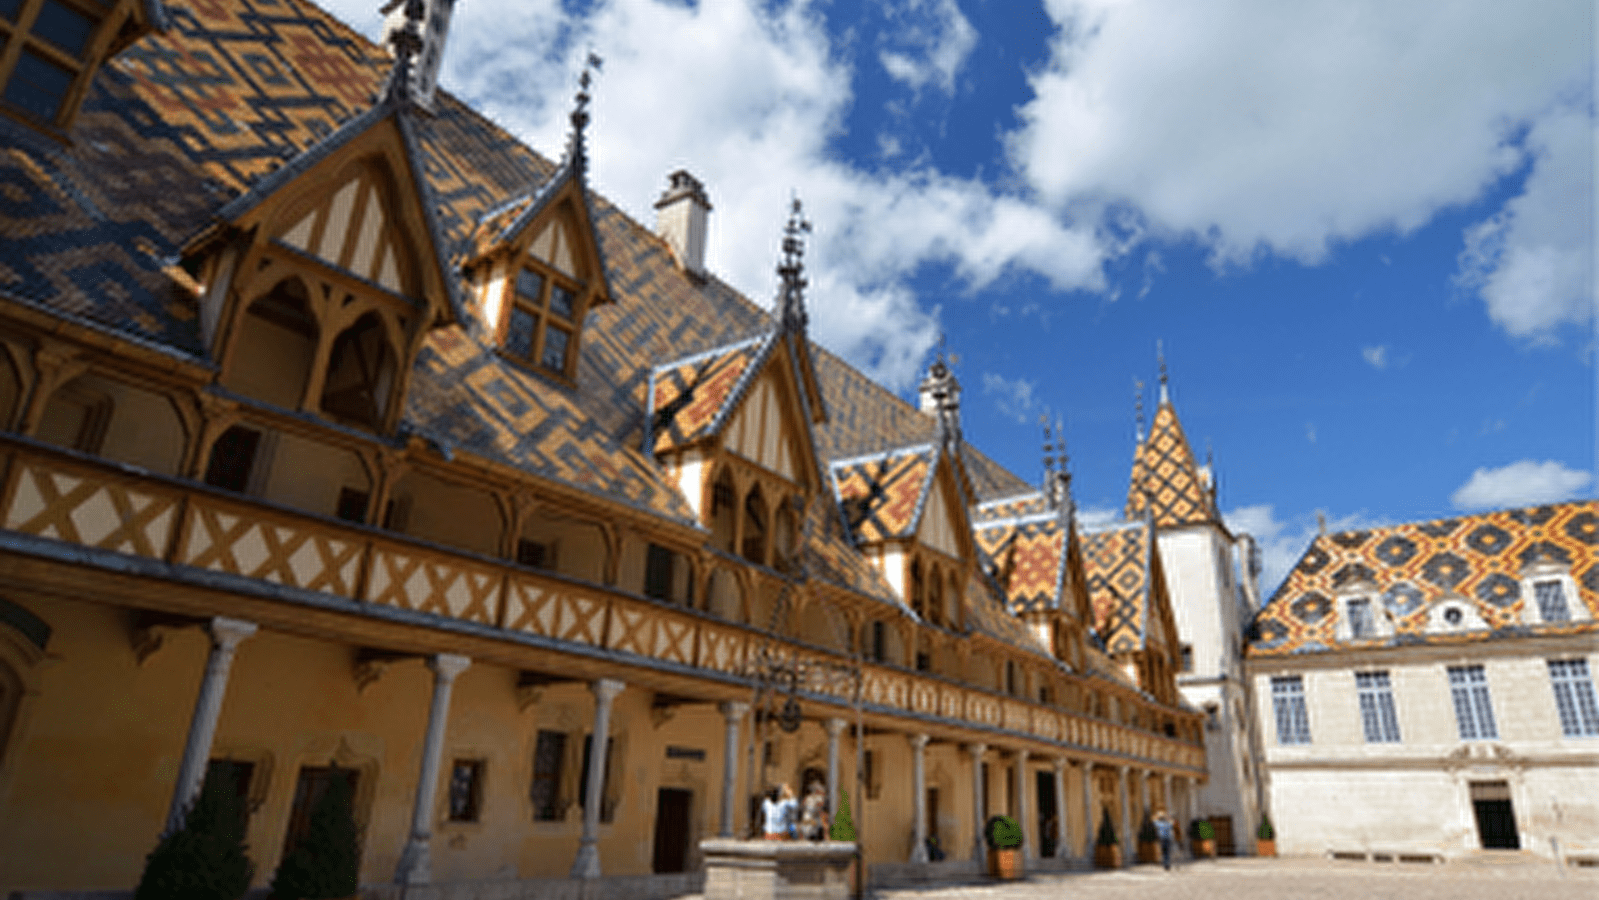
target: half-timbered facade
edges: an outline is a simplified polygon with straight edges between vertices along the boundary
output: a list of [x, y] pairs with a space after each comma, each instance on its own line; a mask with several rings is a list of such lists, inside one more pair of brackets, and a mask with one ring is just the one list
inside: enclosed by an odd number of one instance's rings
[[1169, 614], [1154, 593], [1143, 619], [1164, 642], [1098, 647], [1081, 533], [1065, 513], [994, 539], [993, 502], [1034, 491], [961, 436], [954, 373], [935, 364], [922, 412], [808, 341], [798, 209], [785, 238], [778, 302], [759, 305], [703, 270], [704, 188], [676, 172], [657, 235], [587, 188], [586, 92], [579, 93], [569, 145], [553, 163], [432, 86], [450, 5], [408, 1], [390, 21], [392, 55], [303, 0], [133, 1], [102, 11], [55, 100], [17, 75], [43, 0], [0, 12], [0, 278], [0, 892], [127, 890], [160, 834], [179, 824], [205, 778], [229, 778], [247, 804], [247, 838], [261, 885], [305, 831], [310, 805], [337, 778], [354, 785], [364, 884], [408, 883], [417, 897], [457, 881], [530, 881], [529, 897], [564, 879], [608, 878], [639, 897], [692, 890], [699, 837], [748, 833], [752, 798], [781, 781], [848, 790], [868, 862], [927, 866], [929, 839], [969, 866], [985, 816], [1008, 811], [1022, 820], [1028, 856], [1060, 862], [1087, 854], [1102, 807], [1128, 836], [1151, 803], [1181, 806], [1206, 776], [1201, 720], [1171, 689]]

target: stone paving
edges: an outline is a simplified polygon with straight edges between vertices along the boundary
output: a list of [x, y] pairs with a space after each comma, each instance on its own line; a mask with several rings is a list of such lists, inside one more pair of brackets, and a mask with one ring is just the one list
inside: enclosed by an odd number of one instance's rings
[[1155, 866], [1141, 866], [1122, 871], [1036, 874], [1018, 883], [884, 889], [873, 892], [877, 900], [1198, 900], [1217, 897], [1226, 900], [1599, 900], [1599, 870], [1588, 868], [1557, 869], [1553, 863], [1505, 865], [1466, 862], [1437, 865], [1351, 862], [1296, 859], [1226, 859], [1183, 864], [1168, 873]]

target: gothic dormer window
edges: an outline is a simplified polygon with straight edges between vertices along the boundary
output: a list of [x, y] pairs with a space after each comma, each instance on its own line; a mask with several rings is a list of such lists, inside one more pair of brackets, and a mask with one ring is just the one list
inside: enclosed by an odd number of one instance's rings
[[514, 297], [506, 323], [502, 345], [507, 353], [518, 360], [563, 377], [571, 377], [577, 349], [581, 286], [570, 278], [530, 261], [517, 274], [514, 286]]
[[63, 129], [69, 126], [101, 60], [106, 54], [119, 23], [127, 20], [127, 13], [84, 0], [0, 0], [0, 96], [5, 110], [32, 124]]

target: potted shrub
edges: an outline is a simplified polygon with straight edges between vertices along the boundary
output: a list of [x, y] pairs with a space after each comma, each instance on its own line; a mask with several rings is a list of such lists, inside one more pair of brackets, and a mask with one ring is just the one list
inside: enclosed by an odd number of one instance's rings
[[355, 897], [359, 887], [359, 836], [353, 813], [353, 792], [349, 780], [335, 772], [322, 796], [313, 807], [306, 835], [282, 861], [271, 884], [271, 896], [277, 900], [331, 900]]
[[1158, 831], [1151, 818], [1146, 814], [1141, 823], [1137, 837], [1137, 861], [1142, 864], [1160, 862], [1159, 839]]
[[1020, 878], [1022, 873], [1020, 846], [1022, 842], [1022, 831], [1015, 819], [1001, 815], [990, 818], [983, 829], [988, 848], [988, 870], [990, 875], [1009, 880]]
[[1275, 844], [1275, 832], [1267, 814], [1263, 813], [1257, 832], [1256, 850], [1258, 856], [1267, 857], [1277, 856]]
[[1118, 869], [1122, 864], [1122, 852], [1113, 822], [1107, 808], [1102, 810], [1102, 820], [1097, 833], [1094, 855], [1094, 863], [1097, 868]]
[[1207, 819], [1196, 819], [1191, 823], [1190, 832], [1192, 839], [1193, 854], [1195, 858], [1206, 857], [1215, 857], [1216, 850], [1214, 829]]
[[[839, 810], [833, 817], [829, 830], [829, 839], [835, 841], [856, 842], [856, 833], [852, 818], [846, 789], [840, 788]], [[858, 843], [855, 854], [851, 860], [846, 876], [850, 889], [851, 896], [857, 897], [861, 896], [860, 871], [860, 853]]]
[[147, 857], [146, 866], [134, 895], [135, 900], [237, 900], [247, 891], [253, 872], [253, 865], [247, 856], [241, 827], [245, 820], [236, 790], [223, 780], [207, 777], [200, 794], [190, 808], [181, 828], [163, 837]]

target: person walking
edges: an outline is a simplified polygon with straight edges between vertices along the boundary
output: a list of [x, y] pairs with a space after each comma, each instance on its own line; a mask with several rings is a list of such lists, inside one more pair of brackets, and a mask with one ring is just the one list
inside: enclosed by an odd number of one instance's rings
[[1156, 813], [1154, 822], [1161, 850], [1162, 863], [1165, 870], [1170, 871], [1174, 839], [1173, 821], [1163, 808]]

